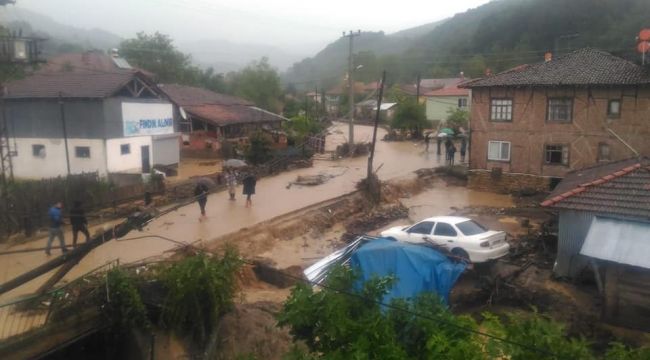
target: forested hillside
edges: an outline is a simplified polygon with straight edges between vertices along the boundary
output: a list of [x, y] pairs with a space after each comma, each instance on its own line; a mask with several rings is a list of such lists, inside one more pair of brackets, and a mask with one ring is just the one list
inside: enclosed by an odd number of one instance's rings
[[[374, 33], [362, 35], [358, 40], [356, 63], [365, 65], [357, 76], [363, 80], [376, 78], [383, 67], [387, 70], [391, 81], [412, 81], [419, 72], [423, 77], [438, 76], [453, 76], [463, 71], [470, 76], [481, 76], [487, 67], [496, 72], [523, 63], [540, 61], [545, 51], [565, 53], [569, 50], [587, 46], [604, 49], [624, 57], [634, 59], [635, 37], [641, 28], [650, 26], [650, 0], [497, 0], [455, 16], [439, 24], [423, 34], [416, 32], [414, 37], [403, 42], [397, 37]], [[347, 42], [343, 39], [339, 39], [315, 56], [296, 64], [287, 72], [286, 80], [298, 84], [312, 82], [330, 84], [346, 72]], [[372, 46], [366, 46], [363, 42], [370, 42]]]

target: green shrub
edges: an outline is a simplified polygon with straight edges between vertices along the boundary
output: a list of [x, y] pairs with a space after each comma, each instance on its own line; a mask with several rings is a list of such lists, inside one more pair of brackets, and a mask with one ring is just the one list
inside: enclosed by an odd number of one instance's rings
[[164, 305], [161, 319], [164, 325], [183, 334], [191, 335], [197, 342], [204, 342], [209, 334], [214, 330], [219, 318], [233, 307], [233, 299], [237, 290], [236, 275], [242, 263], [235, 249], [227, 248], [223, 257], [219, 258], [202, 253], [183, 259], [161, 273], [161, 279], [168, 292]]
[[103, 308], [103, 312], [110, 322], [114, 330], [119, 333], [125, 332], [133, 328], [148, 328], [150, 324], [146, 308], [142, 300], [134, 279], [129, 273], [119, 268], [107, 272], [106, 295], [107, 302]]

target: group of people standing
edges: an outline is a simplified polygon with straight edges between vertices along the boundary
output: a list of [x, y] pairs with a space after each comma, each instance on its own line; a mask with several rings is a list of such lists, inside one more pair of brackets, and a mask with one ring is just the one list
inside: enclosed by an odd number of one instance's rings
[[[442, 137], [438, 136], [437, 139], [437, 155], [441, 155], [441, 147], [443, 138], [445, 139], [444, 143], [445, 147], [446, 163], [449, 166], [454, 166], [455, 154], [457, 151], [456, 145], [450, 136], [446, 136]], [[460, 139], [460, 150], [461, 162], [465, 163], [465, 159], [467, 147], [467, 137], [463, 135]], [[430, 143], [430, 133], [426, 133], [424, 140], [425, 146], [425, 151], [428, 152]]]
[[[243, 193], [246, 197], [245, 207], [248, 208], [252, 207], [252, 197], [255, 193], [256, 184], [257, 180], [254, 174], [250, 173], [246, 173], [242, 176], [241, 176], [233, 169], [226, 169], [224, 177], [224, 181], [227, 187], [230, 201], [235, 201], [236, 188], [240, 177], [243, 188]], [[205, 209], [209, 192], [208, 186], [203, 182], [198, 182], [194, 190], [194, 195], [199, 205], [201, 213], [199, 221], [206, 219], [206, 213]]]

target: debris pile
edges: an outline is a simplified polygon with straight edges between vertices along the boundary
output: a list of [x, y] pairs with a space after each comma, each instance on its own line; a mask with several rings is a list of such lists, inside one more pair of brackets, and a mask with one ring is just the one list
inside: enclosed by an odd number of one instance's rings
[[336, 151], [336, 155], [339, 157], [355, 157], [369, 155], [371, 143], [358, 143], [354, 144], [352, 154], [350, 154], [350, 146], [348, 143], [344, 143], [341, 145], [337, 146]]
[[403, 219], [408, 217], [408, 209], [400, 203], [396, 203], [376, 208], [369, 212], [363, 213], [359, 216], [354, 218], [346, 224], [346, 234], [343, 235], [342, 240], [346, 242], [349, 242], [353, 240], [360, 234], [364, 234], [372, 230], [375, 230], [385, 226], [398, 219]]

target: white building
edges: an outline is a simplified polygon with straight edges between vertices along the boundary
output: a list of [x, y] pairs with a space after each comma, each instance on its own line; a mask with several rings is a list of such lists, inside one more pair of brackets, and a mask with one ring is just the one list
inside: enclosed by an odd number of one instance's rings
[[154, 165], [173, 166], [179, 163], [179, 139], [174, 127], [172, 104], [164, 98], [148, 76], [119, 62], [123, 66], [109, 71], [102, 70], [45, 72], [6, 84], [7, 92], [4, 98], [5, 116], [9, 131], [9, 143], [12, 154], [11, 158], [14, 176], [18, 178], [33, 179], [46, 178], [86, 172], [97, 172], [103, 176], [116, 173], [149, 173]]

